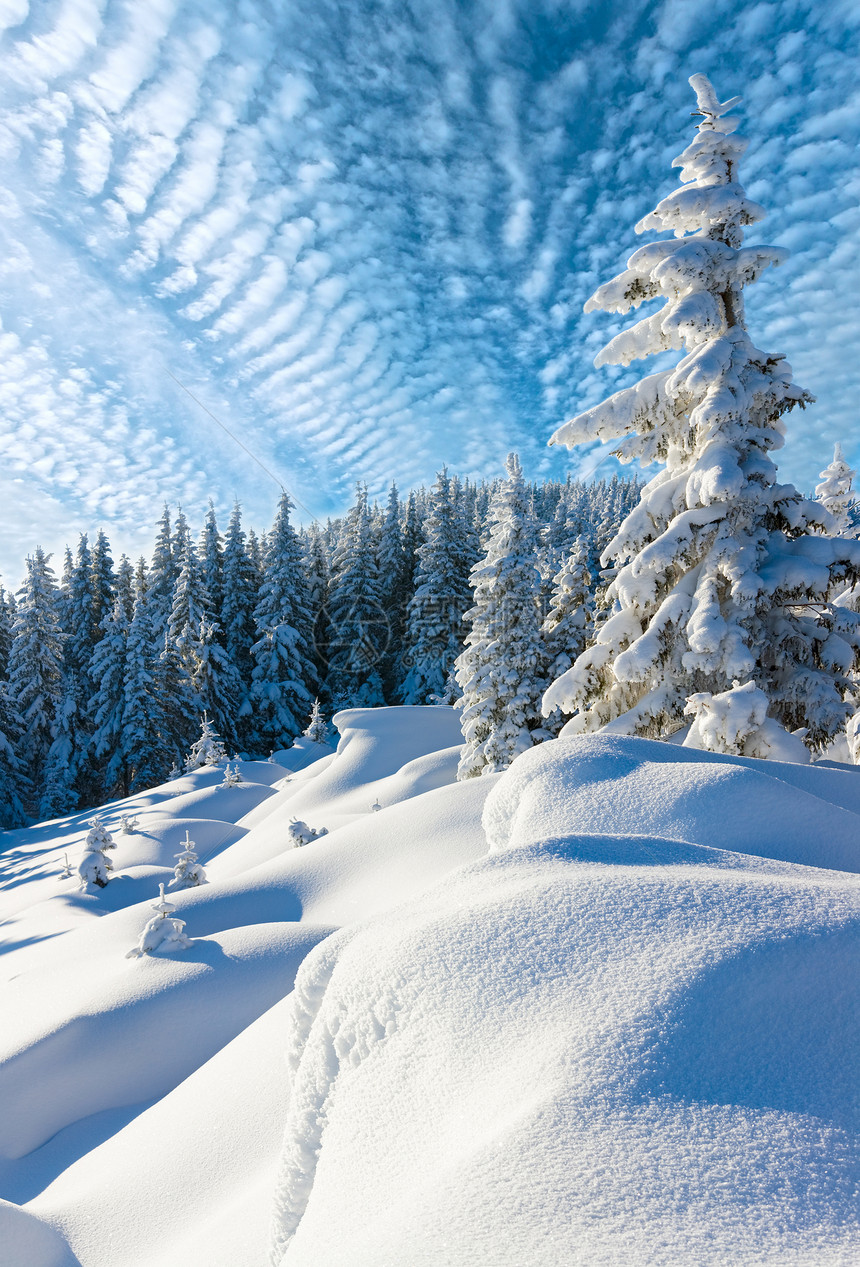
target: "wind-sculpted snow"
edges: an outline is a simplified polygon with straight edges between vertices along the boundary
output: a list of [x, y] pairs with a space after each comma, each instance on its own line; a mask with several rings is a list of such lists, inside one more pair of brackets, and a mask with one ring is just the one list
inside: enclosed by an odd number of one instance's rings
[[[271, 1259], [281, 1267], [491, 1267], [620, 1263], [638, 1267], [723, 1267], [727, 1262], [832, 1267], [855, 1260], [860, 1239], [853, 1194], [860, 1174], [860, 1109], [853, 1073], [860, 1034], [857, 850], [860, 783], [854, 770], [751, 761], [611, 735], [544, 742], [501, 773], [456, 783], [455, 710], [440, 708], [354, 709], [339, 715], [339, 750], [286, 752], [280, 765], [244, 763], [251, 801], [232, 799], [217, 770], [199, 771], [99, 811], [117, 842], [118, 873], [99, 894], [70, 894], [56, 875], [70, 841], [81, 847], [91, 813], [3, 836], [4, 927], [0, 1094], [0, 1262], [25, 1267], [260, 1267], [275, 1206]], [[128, 960], [186, 829], [205, 861], [208, 884], [168, 894], [192, 946]], [[296, 817], [329, 833], [295, 848], [288, 827]], [[121, 814], [138, 818], [131, 835], [118, 830]]]
[[[860, 892], [853, 878], [638, 836], [569, 837], [504, 850], [453, 874], [420, 900], [328, 940], [308, 957], [296, 981], [290, 1105], [282, 1157], [271, 1262], [279, 1267], [312, 1267], [341, 1263], [345, 1244], [356, 1267], [547, 1263], [721, 1264], [746, 1262], [835, 1264], [850, 1260], [860, 1243], [854, 1193], [858, 1172], [860, 1110], [853, 1071], [860, 1016], [856, 969], [860, 950]], [[516, 773], [525, 756], [496, 785], [494, 805], [522, 785]], [[602, 792], [611, 801], [614, 784], [604, 758]]]
[[596, 834], [612, 837], [660, 836], [702, 846], [810, 866], [860, 873], [860, 781], [854, 772], [724, 756], [623, 736], [599, 736], [565, 739], [536, 749], [520, 758], [490, 794], [483, 821], [491, 849], [500, 850], [575, 833]]

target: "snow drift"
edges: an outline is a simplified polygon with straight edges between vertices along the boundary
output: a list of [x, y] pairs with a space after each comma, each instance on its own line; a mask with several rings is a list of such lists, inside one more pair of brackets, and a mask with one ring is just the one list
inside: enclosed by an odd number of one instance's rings
[[[176, 1261], [194, 1267], [330, 1267], [394, 1265], [600, 1264], [846, 1263], [860, 1252], [856, 1210], [860, 1106], [851, 1075], [860, 1034], [857, 984], [860, 784], [854, 771], [731, 758], [619, 736], [560, 739], [524, 753], [506, 773], [455, 783], [457, 714], [443, 708], [355, 710], [339, 715], [340, 745], [241, 766], [249, 797], [219, 787], [218, 772], [201, 771], [101, 811], [113, 831], [119, 814], [137, 813], [142, 835], [116, 835], [118, 877], [95, 897], [56, 881], [64, 851], [84, 840], [84, 816], [5, 836], [0, 897], [9, 943], [2, 991], [4, 1060], [0, 1061], [0, 1237], [12, 1267], [164, 1267]], [[170, 893], [192, 947], [127, 961], [186, 829], [204, 857], [209, 884]], [[329, 833], [295, 849], [287, 827], [294, 817]]]

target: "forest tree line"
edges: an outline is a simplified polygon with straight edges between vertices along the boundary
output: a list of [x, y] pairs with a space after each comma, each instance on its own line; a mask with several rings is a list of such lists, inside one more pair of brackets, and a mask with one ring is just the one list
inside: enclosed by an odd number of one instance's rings
[[[289, 745], [306, 726], [316, 698], [328, 715], [344, 707], [452, 702], [459, 696], [454, 666], [469, 633], [470, 573], [488, 546], [488, 507], [501, 482], [470, 483], [441, 471], [431, 489], [415, 490], [402, 500], [394, 485], [384, 506], [369, 503], [366, 489], [358, 487], [354, 504], [343, 518], [295, 527], [291, 499], [283, 492], [271, 528], [262, 535], [244, 527], [238, 503], [222, 533], [212, 506], [196, 534], [182, 511], [164, 507], [150, 559], [114, 559], [104, 531], [66, 550], [59, 579], [41, 548], [27, 558], [25, 581], [15, 596], [0, 587], [0, 828], [59, 816], [158, 784], [184, 762], [205, 712], [231, 752], [260, 757]], [[563, 567], [575, 553], [589, 579], [578, 602], [599, 603], [600, 554], [638, 499], [641, 484], [615, 477], [591, 484], [551, 481], [525, 486], [535, 566], [529, 622], [541, 627], [558, 605]], [[546, 628], [546, 674], [557, 657], [558, 636]]]

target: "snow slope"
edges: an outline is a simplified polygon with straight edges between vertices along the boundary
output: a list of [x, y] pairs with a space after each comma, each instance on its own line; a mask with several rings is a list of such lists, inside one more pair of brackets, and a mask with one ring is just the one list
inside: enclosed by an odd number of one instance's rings
[[[142, 831], [117, 838], [117, 878], [96, 895], [56, 878], [65, 849], [76, 863], [89, 814], [4, 836], [0, 864], [0, 932], [8, 936], [0, 977], [0, 1260], [5, 1266], [214, 1267], [464, 1264], [841, 1264], [860, 1260], [858, 1127], [860, 782], [855, 771], [755, 762], [615, 736], [562, 739], [528, 751], [505, 773], [456, 784], [457, 714], [444, 707], [353, 710], [338, 715], [339, 749], [278, 753], [278, 763], [242, 763], [243, 786], [221, 789], [219, 771], [202, 771], [103, 810], [110, 829], [133, 812]], [[170, 895], [194, 945], [185, 952], [126, 960], [187, 828], [211, 883]], [[287, 827], [297, 817], [330, 834], [293, 849]]]

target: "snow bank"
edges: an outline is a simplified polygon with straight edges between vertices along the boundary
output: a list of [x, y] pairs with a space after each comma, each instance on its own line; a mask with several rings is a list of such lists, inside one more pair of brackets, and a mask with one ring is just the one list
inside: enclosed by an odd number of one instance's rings
[[576, 834], [616, 836], [654, 836], [813, 866], [860, 872], [860, 781], [854, 772], [726, 756], [624, 736], [599, 735], [551, 741], [526, 753], [515, 762], [488, 800], [483, 822], [491, 848], [498, 850]]
[[[26, 1208], [67, 1237], [78, 1262], [89, 1267], [255, 1267], [264, 1263], [275, 1169], [286, 1111], [283, 1052], [290, 1032], [287, 1005], [282, 1001], [263, 1014], [174, 1090], [70, 1166]], [[22, 1260], [20, 1267], [41, 1267], [41, 1263]]]
[[403, 780], [404, 787], [389, 778], [418, 759], [462, 743], [458, 714], [453, 707], [428, 705], [343, 710], [332, 719], [341, 736], [334, 759], [322, 772], [298, 789], [291, 807], [295, 815], [310, 822], [323, 810], [329, 817], [368, 812], [376, 802], [384, 806], [411, 794], [409, 776]]
[[[280, 1169], [272, 1262], [288, 1267], [335, 1267], [348, 1245], [350, 1267], [564, 1263], [833, 1263], [852, 1260], [860, 1243], [854, 1194], [859, 1106], [853, 1073], [860, 1034], [856, 958], [860, 945], [860, 903], [854, 878], [796, 867], [728, 869], [649, 860], [637, 840], [617, 839], [613, 867], [581, 860], [578, 841], [519, 846], [460, 870], [422, 898], [368, 924], [342, 931], [313, 951], [299, 972], [294, 999], [290, 1106]], [[517, 775], [502, 777], [492, 797], [497, 805]]]
[[0, 1010], [7, 1019], [0, 1042], [0, 1156], [18, 1158], [40, 1146], [57, 1131], [93, 1113], [165, 1094], [289, 990], [294, 973], [309, 949], [332, 929], [260, 922], [251, 927], [229, 930], [169, 957], [156, 954], [131, 963], [118, 953], [101, 957], [75, 954], [76, 940], [67, 938], [62, 959], [40, 974], [34, 971], [6, 984], [0, 992]]

